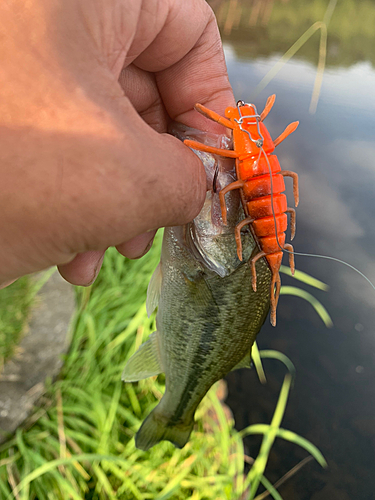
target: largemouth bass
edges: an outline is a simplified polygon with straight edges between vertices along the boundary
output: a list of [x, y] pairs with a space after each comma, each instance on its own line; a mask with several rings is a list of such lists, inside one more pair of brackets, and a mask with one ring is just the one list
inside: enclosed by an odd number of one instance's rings
[[[207, 153], [197, 152], [206, 169], [208, 189], [204, 206], [200, 213], [191, 223], [184, 226], [165, 228], [160, 262], [149, 284], [147, 300], [147, 310], [149, 315], [158, 307], [156, 322], [157, 329], [130, 359], [126, 365], [122, 377], [125, 382], [133, 382], [164, 372], [166, 384], [165, 392], [160, 402], [144, 421], [136, 436], [136, 447], [147, 450], [162, 440], [168, 440], [178, 447], [183, 447], [188, 440], [194, 425], [194, 414], [199, 404], [212, 385], [233, 369], [250, 366], [250, 353], [252, 345], [268, 313], [271, 273], [264, 258], [257, 262], [257, 293], [251, 289], [251, 271], [248, 261], [254, 252], [258, 251], [254, 239], [249, 231], [243, 233], [243, 262], [237, 256], [234, 229], [243, 216], [238, 192], [232, 191], [226, 197], [228, 212], [228, 225], [222, 225], [218, 190], [233, 181], [234, 169], [232, 160], [216, 158]], [[175, 126], [173, 133], [181, 139], [196, 138], [199, 133], [182, 126]], [[224, 136], [216, 136], [205, 134], [203, 138], [206, 144], [222, 147], [229, 140]]]

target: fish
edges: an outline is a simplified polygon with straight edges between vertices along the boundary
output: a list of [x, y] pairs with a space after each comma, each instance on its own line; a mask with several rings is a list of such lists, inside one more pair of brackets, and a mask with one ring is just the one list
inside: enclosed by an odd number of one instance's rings
[[[187, 443], [194, 426], [194, 414], [201, 401], [213, 384], [235, 369], [250, 367], [252, 345], [267, 316], [270, 305], [269, 295], [271, 272], [264, 258], [256, 263], [258, 285], [256, 293], [252, 290], [249, 260], [259, 249], [249, 229], [242, 234], [243, 260], [238, 259], [234, 234], [235, 227], [244, 216], [238, 190], [227, 193], [227, 225], [222, 224], [219, 194], [220, 189], [235, 179], [234, 161], [203, 152], [195, 151], [205, 167], [208, 187], [203, 208], [193, 221], [183, 226], [165, 228], [162, 245], [161, 259], [149, 283], [146, 304], [149, 317], [157, 307], [156, 330], [128, 361], [121, 377], [124, 382], [133, 382], [163, 373], [165, 374], [165, 392], [158, 404], [144, 420], [135, 437], [136, 448], [146, 451], [161, 441], [166, 439], [180, 449]], [[171, 132], [180, 139], [198, 138], [205, 144], [229, 148], [230, 140], [227, 136], [204, 133], [175, 123]]]

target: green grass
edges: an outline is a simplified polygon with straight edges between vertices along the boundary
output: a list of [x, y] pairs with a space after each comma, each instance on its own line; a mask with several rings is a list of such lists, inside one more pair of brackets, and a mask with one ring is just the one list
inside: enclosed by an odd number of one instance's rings
[[[198, 409], [196, 426], [189, 442], [182, 450], [177, 450], [169, 442], [163, 442], [147, 452], [136, 450], [134, 443], [134, 435], [144, 418], [157, 403], [164, 389], [162, 376], [142, 381], [137, 384], [122, 384], [121, 376], [126, 360], [153, 330], [154, 318], [148, 319], [145, 310], [145, 300], [148, 281], [159, 259], [161, 239], [159, 235], [156, 244], [149, 254], [141, 260], [131, 261], [123, 258], [112, 249], [107, 254], [102, 271], [96, 283], [90, 288], [77, 290], [78, 309], [73, 322], [71, 344], [60, 379], [51, 384], [35, 412], [22, 429], [0, 448], [0, 499], [37, 500], [79, 499], [174, 500], [253, 499], [260, 483], [269, 489], [273, 498], [281, 499], [264, 474], [270, 448], [277, 437], [288, 439], [305, 448], [323, 465], [324, 460], [314, 446], [295, 434], [280, 427], [288, 397], [291, 375], [286, 376], [272, 423], [253, 426], [239, 433], [234, 429], [232, 420], [228, 419], [213, 387]], [[244, 472], [244, 455], [242, 436], [256, 431], [264, 435], [260, 453], [247, 477]], [[293, 370], [290, 361], [279, 353], [259, 351], [259, 357], [273, 357], [287, 364], [288, 370]]]
[[41, 288], [52, 274], [53, 270], [49, 270], [38, 277], [25, 276], [19, 279], [9, 286], [0, 290], [0, 374], [5, 362], [12, 357], [27, 327], [27, 322], [29, 318], [31, 307], [36, 300], [36, 295]]
[[[315, 311], [322, 320], [327, 328], [331, 328], [333, 326], [333, 322], [328, 312], [321, 302], [316, 299], [312, 294], [301, 288], [293, 286], [281, 286], [280, 295], [290, 295], [304, 299], [313, 307]], [[329, 287], [324, 283], [301, 271], [295, 270], [294, 279], [313, 287], [325, 291], [327, 291]], [[280, 272], [290, 276], [292, 276], [290, 268], [283, 265], [280, 266]]]
[[26, 276], [16, 281], [16, 282], [0, 291], [0, 372], [4, 364], [13, 354], [23, 334], [25, 325], [27, 321], [31, 304], [34, 296], [31, 283], [30, 278]]

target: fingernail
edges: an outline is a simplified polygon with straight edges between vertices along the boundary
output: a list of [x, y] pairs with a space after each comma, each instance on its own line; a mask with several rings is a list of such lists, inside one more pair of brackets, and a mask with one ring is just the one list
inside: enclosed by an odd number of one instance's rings
[[92, 280], [85, 285], [86, 286], [91, 286], [95, 281], [101, 269], [101, 266], [103, 262], [105, 254], [103, 254], [101, 258], [98, 261], [94, 269], [94, 274]]
[[1, 284], [0, 285], [0, 289], [6, 288], [8, 286], [14, 283], [17, 279], [12, 279], [14, 280], [10, 280], [5, 282]]
[[154, 240], [154, 236], [149, 242], [145, 248], [143, 252], [139, 256], [135, 257], [137, 259], [142, 258], [151, 248]]

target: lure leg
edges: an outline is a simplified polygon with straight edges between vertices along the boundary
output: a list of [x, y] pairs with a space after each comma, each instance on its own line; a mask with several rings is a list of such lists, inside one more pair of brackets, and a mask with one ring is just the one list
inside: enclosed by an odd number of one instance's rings
[[200, 113], [207, 118], [212, 120], [228, 128], [232, 129], [235, 127], [234, 126], [231, 122], [231, 121], [224, 117], [223, 117], [215, 112], [198, 103], [195, 105], [195, 109]]
[[235, 228], [235, 236], [237, 247], [237, 254], [240, 261], [242, 261], [242, 248], [241, 233], [241, 229], [246, 225], [251, 224], [254, 220], [253, 218], [247, 217], [238, 224]]
[[289, 264], [291, 271], [292, 275], [294, 275], [295, 270], [294, 253], [294, 249], [292, 245], [290, 244], [285, 244], [284, 247], [284, 249], [288, 251], [289, 257]]
[[262, 121], [266, 118], [273, 106], [276, 98], [275, 94], [272, 95], [268, 97], [268, 98], [264, 109], [260, 116], [260, 121]]
[[297, 207], [299, 203], [299, 193], [298, 180], [298, 176], [299, 175], [294, 172], [285, 170], [284, 170], [277, 172], [285, 177], [291, 177], [293, 180], [293, 193], [295, 202], [295, 206]]
[[256, 292], [257, 286], [257, 280], [256, 269], [255, 265], [258, 260], [266, 256], [266, 253], [263, 251], [261, 251], [255, 255], [250, 261], [252, 274], [252, 287], [254, 291], [255, 292]]
[[193, 149], [206, 152], [217, 155], [232, 158], [236, 158], [240, 155], [239, 154], [232, 150], [228, 150], [220, 148], [211, 147], [194, 140], [190, 140], [186, 139], [188, 140], [184, 140], [184, 144]]
[[270, 320], [272, 325], [276, 327], [276, 311], [279, 297], [280, 293], [281, 283], [279, 272], [275, 271], [277, 272], [273, 272], [271, 281], [270, 306]]
[[288, 125], [284, 131], [277, 139], [273, 141], [276, 148], [282, 141], [292, 133], [295, 131], [299, 124], [299, 122], [297, 121]]
[[290, 220], [291, 236], [291, 240], [293, 240], [295, 236], [296, 228], [296, 213], [294, 209], [288, 207], [286, 211], [286, 213], [289, 213], [290, 215]]
[[245, 182], [241, 180], [237, 180], [229, 184], [219, 192], [220, 205], [221, 205], [222, 218], [223, 224], [227, 225], [227, 212], [226, 214], [227, 209], [225, 200], [225, 196], [228, 192], [233, 190], [242, 188], [245, 183]]

